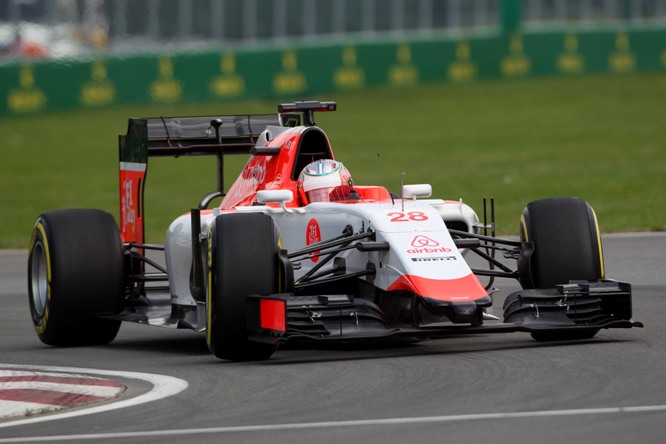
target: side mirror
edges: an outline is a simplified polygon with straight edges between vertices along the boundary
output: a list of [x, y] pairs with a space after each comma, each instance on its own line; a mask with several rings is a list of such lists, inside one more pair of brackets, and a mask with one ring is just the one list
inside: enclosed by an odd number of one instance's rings
[[409, 185], [403, 185], [402, 190], [402, 197], [407, 199], [426, 198], [432, 196], [432, 186], [429, 184], [411, 184]]
[[284, 204], [293, 200], [293, 194], [291, 190], [262, 190], [257, 192], [257, 201], [264, 204], [267, 203], [279, 203], [282, 207]]

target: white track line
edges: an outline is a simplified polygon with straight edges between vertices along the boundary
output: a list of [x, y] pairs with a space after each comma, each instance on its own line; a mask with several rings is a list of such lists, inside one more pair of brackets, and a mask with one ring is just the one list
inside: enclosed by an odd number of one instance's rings
[[53, 372], [59, 372], [106, 376], [142, 380], [150, 383], [154, 386], [149, 392], [129, 399], [77, 410], [37, 417], [14, 420], [8, 422], [0, 423], [0, 429], [10, 427], [49, 421], [105, 412], [134, 406], [166, 398], [181, 392], [188, 387], [188, 383], [181, 379], [163, 375], [122, 371], [103, 370], [83, 368], [57, 367], [10, 364], [0, 364], [0, 368], [6, 368]]
[[216, 434], [246, 432], [260, 432], [286, 430], [302, 430], [324, 428], [333, 428], [398, 425], [432, 423], [439, 423], [486, 420], [508, 420], [512, 419], [569, 416], [661, 412], [666, 411], [666, 405], [619, 407], [581, 409], [501, 413], [496, 413], [400, 418], [357, 420], [283, 424], [189, 429], [162, 430], [156, 431], [108, 433], [30, 437], [23, 437], [0, 439], [0, 443], [45, 442], [108, 439], [136, 438], [184, 435], [190, 437], [203, 434]]

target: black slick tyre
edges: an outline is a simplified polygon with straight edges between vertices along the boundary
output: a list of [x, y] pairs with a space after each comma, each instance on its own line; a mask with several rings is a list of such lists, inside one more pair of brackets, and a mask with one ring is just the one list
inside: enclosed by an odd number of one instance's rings
[[119, 231], [112, 215], [104, 211], [91, 209], [68, 209], [49, 212], [40, 215], [34, 227], [29, 248], [28, 271], [28, 289], [31, 314], [35, 330], [41, 341], [48, 345], [65, 346], [95, 345], [108, 343], [116, 337], [121, 321], [99, 318], [98, 314], [115, 314], [121, 310], [124, 296], [123, 283], [123, 252]]
[[279, 284], [279, 266], [278, 251], [279, 233], [275, 224], [270, 216], [260, 213], [219, 215], [211, 226], [208, 241], [208, 269], [206, 337], [209, 348], [215, 356], [222, 359], [240, 361], [264, 360], [269, 358], [275, 350], [275, 345], [248, 340], [246, 324], [246, 295], [255, 294], [274, 294], [278, 292]]
[[527, 264], [519, 264], [522, 288], [552, 288], [559, 284], [565, 284], [573, 280], [585, 280], [596, 281], [603, 278], [605, 273], [600, 235], [595, 214], [591, 206], [581, 198], [552, 198], [534, 201], [528, 204], [523, 212], [520, 223], [520, 241], [532, 243], [534, 249]]

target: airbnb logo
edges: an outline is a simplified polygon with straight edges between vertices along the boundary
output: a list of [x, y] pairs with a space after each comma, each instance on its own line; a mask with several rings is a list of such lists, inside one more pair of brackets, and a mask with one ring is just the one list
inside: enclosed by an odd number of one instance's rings
[[411, 245], [414, 248], [406, 250], [408, 254], [417, 254], [440, 253], [446, 253], [451, 251], [451, 249], [446, 247], [440, 247], [440, 244], [436, 241], [432, 239], [422, 235], [418, 235], [412, 240]]
[[413, 240], [411, 244], [414, 247], [437, 247], [441, 244], [427, 237], [422, 235], [417, 235]]

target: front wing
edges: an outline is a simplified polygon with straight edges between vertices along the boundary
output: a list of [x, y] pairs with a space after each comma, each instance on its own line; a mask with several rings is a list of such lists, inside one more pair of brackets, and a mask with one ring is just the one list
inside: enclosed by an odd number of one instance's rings
[[[433, 339], [456, 335], [522, 332], [530, 333], [536, 338], [562, 339], [592, 337], [599, 329], [643, 327], [642, 323], [631, 321], [631, 288], [629, 284], [613, 281], [577, 282], [558, 286], [554, 289], [516, 291], [507, 297], [504, 306], [504, 322], [492, 321], [484, 324], [486, 316], [478, 316], [479, 322], [468, 324], [443, 323], [426, 325], [390, 325], [376, 305], [366, 300], [345, 295], [296, 296], [292, 294], [264, 295], [248, 296], [247, 315], [248, 334], [251, 339], [260, 342], [284, 343], [291, 342], [380, 342], [389, 338], [410, 338], [416, 340]], [[270, 307], [271, 313], [262, 312], [262, 307]], [[427, 304], [427, 298], [418, 297], [423, 304]], [[280, 302], [269, 304], [261, 303], [268, 300]], [[485, 307], [477, 307], [482, 312]]]

